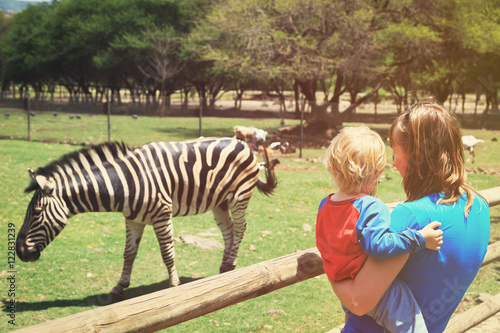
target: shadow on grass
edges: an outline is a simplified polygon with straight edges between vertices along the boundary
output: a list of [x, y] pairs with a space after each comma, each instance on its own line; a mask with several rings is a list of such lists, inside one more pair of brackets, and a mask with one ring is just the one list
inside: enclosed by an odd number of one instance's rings
[[[24, 302], [20, 301], [16, 302], [16, 312], [18, 313], [28, 311], [39, 311], [51, 308], [78, 307], [83, 307], [103, 306], [118, 302], [110, 299], [108, 294], [103, 293], [89, 296], [82, 299], [65, 299], [34, 302]], [[135, 287], [126, 289], [124, 293], [124, 300], [129, 299], [151, 293], [169, 288], [168, 280], [161, 282], [148, 285]], [[181, 283], [182, 284], [188, 283], [200, 279], [180, 277]], [[9, 314], [9, 312], [7, 301], [3, 300], [2, 311]]]

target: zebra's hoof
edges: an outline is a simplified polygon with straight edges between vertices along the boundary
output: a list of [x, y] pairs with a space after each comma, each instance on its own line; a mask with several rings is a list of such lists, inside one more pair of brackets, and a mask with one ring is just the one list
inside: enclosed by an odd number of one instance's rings
[[224, 265], [220, 267], [220, 273], [222, 273], [234, 270], [236, 266], [237, 265]]
[[108, 300], [109, 299], [113, 302], [122, 301], [124, 298], [124, 294], [123, 290], [118, 290], [118, 288], [114, 287], [108, 296]]
[[180, 280], [178, 279], [174, 280], [170, 280], [169, 285], [169, 287], [176, 287], [180, 285]]
[[108, 297], [112, 302], [118, 302], [123, 300], [124, 299], [124, 295], [122, 294], [115, 293], [111, 292]]

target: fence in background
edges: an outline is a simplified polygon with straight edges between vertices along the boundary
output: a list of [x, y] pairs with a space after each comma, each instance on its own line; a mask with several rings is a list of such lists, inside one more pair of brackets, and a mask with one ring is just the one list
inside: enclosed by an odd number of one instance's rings
[[[248, 105], [243, 101], [243, 108], [235, 108], [235, 100], [222, 100], [216, 103], [212, 108], [208, 108], [205, 102], [197, 98], [188, 100], [172, 99], [166, 105], [157, 101], [114, 102], [109, 96], [101, 102], [94, 101], [77, 103], [66, 98], [59, 98], [55, 100], [38, 100], [32, 97], [28, 93], [22, 98], [0, 98], [0, 109], [4, 119], [8, 119], [11, 114], [24, 114], [26, 118], [26, 139], [31, 141], [31, 133], [33, 129], [31, 119], [41, 113], [48, 113], [56, 117], [65, 117], [71, 119], [80, 119], [85, 115], [90, 116], [95, 115], [108, 117], [108, 129], [111, 116], [129, 116], [135, 118], [147, 116], [152, 117], [200, 117], [200, 137], [202, 129], [202, 117], [249, 118], [270, 118], [281, 119], [282, 124], [284, 119], [299, 119], [301, 115], [295, 114], [295, 108], [283, 108], [275, 101], [247, 101]], [[301, 107], [304, 111], [304, 103]]]
[[[145, 116], [166, 117], [198, 117], [198, 137], [203, 136], [203, 117], [242, 118], [268, 118], [281, 119], [281, 126], [285, 125], [284, 119], [300, 118], [300, 126], [299, 157], [302, 157], [304, 113], [306, 106], [303, 98], [300, 104], [300, 114], [298, 118], [295, 112], [287, 112], [286, 107], [282, 108], [274, 102], [258, 102], [255, 110], [238, 109], [230, 104], [235, 102], [227, 99], [223, 105], [217, 105], [207, 110], [204, 100], [180, 100], [170, 101], [167, 107], [158, 101], [152, 102], [135, 102], [119, 103], [112, 101], [108, 93], [103, 102], [74, 103], [60, 97], [57, 101], [49, 100], [39, 100], [32, 98], [28, 91], [23, 98], [0, 99], [0, 109], [3, 109], [4, 119], [0, 119], [0, 138], [9, 138], [55, 142], [60, 142], [60, 139], [51, 138], [51, 131], [47, 128], [42, 128], [37, 122], [37, 114], [42, 114], [50, 118], [49, 122], [58, 122], [59, 127], [71, 127], [74, 138], [62, 141], [76, 144], [99, 143], [106, 140], [102, 135], [93, 142], [83, 139], [83, 132], [86, 126], [96, 126], [85, 122], [92, 116], [106, 116], [106, 126], [102, 121], [98, 126], [102, 128], [101, 132], [107, 131], [107, 142], [112, 140], [112, 116], [128, 116], [135, 119]], [[17, 127], [26, 125], [26, 130], [18, 131], [14, 136], [6, 129], [17, 120]], [[10, 118], [15, 118], [9, 123], [2, 125], [1, 121]], [[32, 133], [43, 132], [42, 136], [33, 138]], [[266, 108], [265, 110], [258, 109], [258, 104]], [[1, 131], [2, 127], [7, 130]], [[252, 100], [253, 105], [257, 104]]]
[[[49, 112], [70, 117], [78, 117], [84, 114], [105, 115], [172, 117], [201, 117], [205, 116], [214, 117], [258, 118], [299, 119], [302, 115], [306, 122], [311, 115], [311, 106], [302, 99], [296, 104], [292, 95], [287, 96], [287, 100], [281, 103], [277, 97], [255, 93], [247, 94], [256, 98], [252, 100], [244, 100], [239, 103], [227, 94], [222, 98], [213, 102], [213, 106], [209, 107], [207, 101], [200, 100], [195, 94], [188, 95], [176, 94], [174, 98], [169, 98], [165, 100], [144, 96], [136, 97], [132, 100], [129, 94], [125, 93], [119, 98], [109, 96], [109, 89], [106, 96], [103, 91], [102, 97], [90, 100], [84, 96], [69, 98], [68, 94], [60, 92], [50, 96], [36, 97], [28, 92], [24, 95], [8, 93], [4, 93], [0, 98], [0, 109], [21, 109], [27, 111], [29, 124], [29, 116], [38, 112]], [[474, 128], [500, 129], [500, 112], [491, 110], [485, 113], [484, 106], [475, 104], [470, 100], [465, 104], [465, 109], [461, 110], [456, 103], [445, 103], [446, 107], [457, 115], [463, 127]], [[343, 121], [373, 123], [391, 123], [399, 110], [397, 106], [388, 95], [386, 102], [376, 104], [370, 103], [359, 106], [353, 115]], [[350, 104], [349, 100], [343, 99], [338, 107], [341, 111], [347, 108]], [[323, 103], [318, 98], [318, 104]]]

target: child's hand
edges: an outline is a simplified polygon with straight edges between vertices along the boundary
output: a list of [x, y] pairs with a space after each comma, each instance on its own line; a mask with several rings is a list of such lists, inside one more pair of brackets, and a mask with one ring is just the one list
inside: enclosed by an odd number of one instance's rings
[[435, 221], [430, 223], [422, 229], [418, 231], [424, 236], [426, 248], [430, 249], [431, 250], [440, 250], [441, 247], [440, 247], [443, 243], [443, 236], [442, 238], [443, 231], [439, 229], [435, 230], [435, 228], [437, 228], [442, 224], [439, 222]]

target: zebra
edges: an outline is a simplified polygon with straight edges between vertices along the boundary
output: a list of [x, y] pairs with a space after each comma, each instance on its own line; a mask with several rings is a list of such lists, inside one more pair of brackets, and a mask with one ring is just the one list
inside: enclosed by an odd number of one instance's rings
[[272, 194], [278, 183], [272, 168], [267, 168], [265, 181], [259, 178], [259, 162], [245, 143], [231, 138], [206, 138], [179, 142], [153, 142], [133, 150], [122, 142], [104, 143], [67, 154], [35, 172], [29, 169], [31, 181], [24, 193], [35, 192], [27, 208], [25, 219], [17, 237], [16, 250], [18, 257], [25, 262], [38, 260], [41, 252], [65, 227], [68, 219], [78, 213], [91, 212], [122, 212], [125, 218], [126, 230], [126, 239], [123, 270], [119, 281], [109, 294], [112, 299], [122, 299], [125, 288], [129, 286], [132, 267], [145, 225], [152, 225], [161, 249], [162, 258], [168, 270], [170, 286], [178, 286], [180, 282], [174, 263], [173, 231], [172, 217], [200, 214], [212, 210], [216, 222], [222, 233], [224, 241], [224, 252], [220, 269], [220, 273], [232, 270], [236, 267], [236, 256], [246, 228], [245, 212], [255, 186], [266, 195]]

